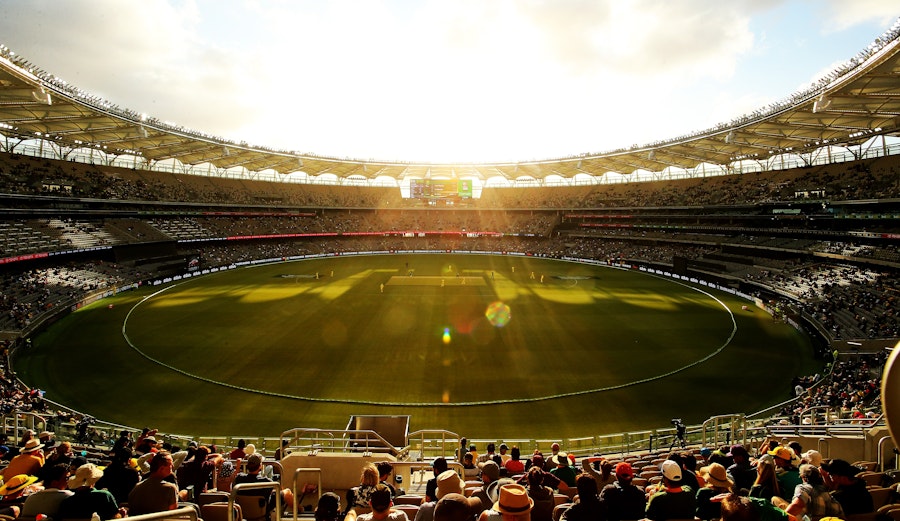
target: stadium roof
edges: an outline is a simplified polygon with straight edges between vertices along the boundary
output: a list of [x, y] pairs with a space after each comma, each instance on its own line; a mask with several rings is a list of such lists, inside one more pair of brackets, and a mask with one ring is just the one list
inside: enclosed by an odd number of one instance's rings
[[742, 161], [755, 161], [767, 167], [774, 158], [788, 153], [811, 159], [832, 146], [848, 147], [869, 142], [875, 136], [900, 136], [900, 32], [897, 27], [808, 89], [735, 120], [690, 135], [622, 150], [535, 161], [495, 163], [411, 163], [316, 156], [235, 142], [170, 124], [117, 106], [74, 87], [39, 69], [0, 45], [0, 134], [19, 141], [39, 139], [56, 144], [63, 151], [96, 148], [107, 154], [134, 156], [153, 162], [176, 160], [186, 165], [211, 164], [220, 169], [242, 167], [253, 173], [270, 170], [283, 174], [303, 172], [310, 176], [330, 174], [342, 179], [353, 177], [369, 179], [385, 176], [400, 180], [407, 178], [476, 178], [485, 180], [498, 176], [511, 180], [526, 177], [542, 180], [554, 175], [569, 179], [579, 175], [600, 176], [609, 173], [661, 172], [671, 167], [689, 170], [705, 165], [728, 167]]

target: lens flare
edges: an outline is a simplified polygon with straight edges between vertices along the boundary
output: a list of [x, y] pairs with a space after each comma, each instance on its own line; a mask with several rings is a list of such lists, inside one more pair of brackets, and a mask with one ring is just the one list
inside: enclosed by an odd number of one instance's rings
[[451, 340], [451, 336], [449, 328], [444, 328], [442, 339], [444, 344], [450, 344]]
[[511, 314], [509, 306], [500, 301], [496, 301], [490, 304], [489, 304], [485, 312], [485, 316], [492, 325], [496, 327], [503, 327], [508, 324], [511, 319]]

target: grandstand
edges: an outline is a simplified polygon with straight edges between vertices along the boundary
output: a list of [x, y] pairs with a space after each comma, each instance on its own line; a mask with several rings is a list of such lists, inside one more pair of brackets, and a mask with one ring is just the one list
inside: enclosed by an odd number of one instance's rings
[[[0, 315], [0, 340], [11, 353], [4, 372], [4, 421], [15, 442], [27, 428], [50, 429], [86, 444], [104, 444], [121, 428], [138, 431], [141, 425], [86, 424], [84, 414], [28, 388], [29, 375], [13, 373], [17, 359], [28, 358], [32, 340], [74, 310], [126, 293], [242, 266], [353, 254], [482, 253], [565, 260], [652, 273], [737, 294], [750, 306], [811, 335], [820, 374], [789, 374], [807, 393], [763, 411], [729, 410], [687, 430], [687, 442], [698, 447], [743, 443], [756, 450], [769, 438], [800, 440], [806, 446], [889, 470], [894, 444], [882, 414], [881, 373], [900, 336], [900, 316], [896, 311], [900, 262], [900, 149], [894, 142], [900, 123], [900, 37], [896, 28], [858, 56], [854, 67], [842, 69], [809, 90], [719, 127], [633, 149], [516, 164], [426, 165], [336, 159], [241, 145], [110, 107], [3, 52], [0, 56]], [[285, 486], [296, 488], [299, 469], [321, 468], [319, 489], [348, 490], [362, 462], [389, 458], [406, 483], [421, 485], [423, 464], [439, 456], [452, 458], [466, 433], [431, 428], [409, 433], [409, 418], [359, 415], [340, 428], [336, 425], [285, 425], [279, 432], [185, 433], [159, 435], [177, 446], [193, 439], [231, 449], [239, 437], [251, 438], [268, 457], [286, 440], [292, 454], [272, 463]], [[555, 175], [573, 181], [566, 186], [485, 187], [480, 198], [446, 203], [402, 198], [398, 187], [279, 182], [278, 175], [299, 170], [313, 178], [328, 171], [344, 180], [372, 180], [375, 175], [454, 178], [528, 175], [539, 182]], [[597, 453], [650, 460], [677, 441], [678, 429], [665, 427], [639, 432], [560, 436], [567, 451], [580, 457]], [[607, 173], [632, 174], [653, 171], [651, 182], [604, 183]], [[551, 441], [523, 432], [503, 439], [547, 451]], [[573, 182], [586, 171], [594, 179], [589, 185]]]

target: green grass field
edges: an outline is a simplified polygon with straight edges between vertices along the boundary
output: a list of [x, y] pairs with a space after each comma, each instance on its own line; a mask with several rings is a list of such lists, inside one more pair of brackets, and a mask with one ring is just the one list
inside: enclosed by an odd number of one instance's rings
[[[16, 371], [28, 384], [46, 390], [49, 398], [108, 421], [190, 435], [275, 435], [294, 427], [343, 428], [352, 414], [409, 414], [412, 429], [443, 428], [467, 437], [554, 438], [585, 436], [667, 426], [673, 416], [695, 424], [712, 415], [755, 411], [789, 397], [791, 377], [817, 370], [807, 338], [790, 328], [734, 297], [635, 272], [534, 258], [468, 255], [393, 255], [330, 258], [244, 268], [122, 294], [73, 313], [36, 338], [33, 347], [15, 360]], [[490, 304], [507, 305], [510, 318], [505, 325], [492, 323], [485, 314]]]

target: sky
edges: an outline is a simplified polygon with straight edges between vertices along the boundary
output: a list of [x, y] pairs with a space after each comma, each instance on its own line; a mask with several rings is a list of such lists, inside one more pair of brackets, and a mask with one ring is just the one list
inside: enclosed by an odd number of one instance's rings
[[358, 159], [446, 162], [526, 161], [600, 152], [673, 138], [728, 121], [801, 90], [869, 45], [895, 22], [900, 12], [895, 0], [429, 0], [0, 0], [0, 43], [49, 73], [115, 104], [172, 123], [231, 140], [311, 154]]

